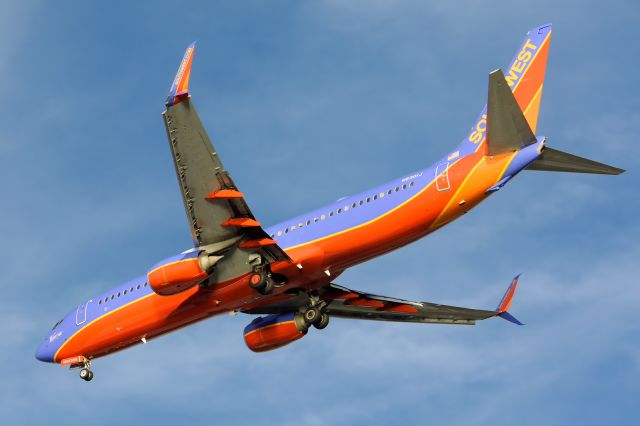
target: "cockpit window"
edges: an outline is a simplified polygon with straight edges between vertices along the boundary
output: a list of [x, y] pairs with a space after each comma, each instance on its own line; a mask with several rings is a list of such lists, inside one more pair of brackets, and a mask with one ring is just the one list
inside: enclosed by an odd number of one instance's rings
[[52, 330], [55, 330], [63, 321], [63, 319], [62, 319], [56, 323], [53, 327]]

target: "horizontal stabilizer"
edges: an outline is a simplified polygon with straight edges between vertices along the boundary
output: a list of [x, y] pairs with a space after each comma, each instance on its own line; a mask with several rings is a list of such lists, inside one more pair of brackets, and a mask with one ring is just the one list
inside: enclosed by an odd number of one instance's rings
[[617, 175], [623, 173], [625, 170], [581, 157], [551, 148], [545, 147], [539, 158], [531, 163], [526, 170], [566, 172]]
[[501, 70], [496, 70], [489, 74], [487, 126], [488, 155], [495, 155], [518, 150], [536, 142], [536, 138], [516, 100]]

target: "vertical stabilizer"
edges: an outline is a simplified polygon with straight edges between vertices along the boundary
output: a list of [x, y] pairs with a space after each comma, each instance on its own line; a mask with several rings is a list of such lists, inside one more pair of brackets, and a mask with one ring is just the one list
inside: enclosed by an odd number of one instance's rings
[[[507, 84], [511, 90], [531, 130], [535, 135], [537, 126], [539, 108], [541, 99], [552, 28], [552, 24], [546, 24], [532, 29], [527, 33], [514, 58], [504, 73]], [[468, 136], [460, 144], [457, 149], [457, 155], [462, 156], [475, 152], [484, 145], [487, 126], [487, 107], [486, 105], [470, 129]]]

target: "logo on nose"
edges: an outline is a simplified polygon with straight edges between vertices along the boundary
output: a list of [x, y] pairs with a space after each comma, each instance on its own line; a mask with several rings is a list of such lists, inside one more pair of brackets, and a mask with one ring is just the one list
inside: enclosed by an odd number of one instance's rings
[[49, 337], [49, 342], [52, 343], [58, 338], [62, 335], [62, 331], [59, 331], [53, 334]]

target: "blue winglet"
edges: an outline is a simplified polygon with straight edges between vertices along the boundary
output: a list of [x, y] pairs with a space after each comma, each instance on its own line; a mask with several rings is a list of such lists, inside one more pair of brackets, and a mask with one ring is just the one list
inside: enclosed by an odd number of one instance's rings
[[509, 313], [508, 312], [504, 312], [497, 315], [508, 321], [518, 325], [525, 325]]

